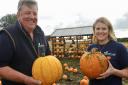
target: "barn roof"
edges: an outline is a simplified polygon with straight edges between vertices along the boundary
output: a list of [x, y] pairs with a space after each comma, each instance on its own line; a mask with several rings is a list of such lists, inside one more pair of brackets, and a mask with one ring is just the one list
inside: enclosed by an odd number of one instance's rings
[[62, 36], [72, 36], [83, 35], [87, 36], [88, 35], [92, 35], [93, 32], [92, 27], [93, 26], [83, 26], [79, 27], [75, 27], [67, 28], [63, 28], [55, 29], [53, 33], [52, 32], [51, 37], [56, 37], [59, 36], [57, 37]]

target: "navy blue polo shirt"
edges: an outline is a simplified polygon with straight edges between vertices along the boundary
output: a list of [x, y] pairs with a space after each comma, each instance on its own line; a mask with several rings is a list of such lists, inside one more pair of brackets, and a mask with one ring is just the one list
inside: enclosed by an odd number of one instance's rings
[[[43, 44], [45, 47], [45, 54], [48, 55], [51, 53], [49, 47], [48, 43], [45, 37], [43, 32], [39, 26], [37, 26], [33, 33], [34, 35], [34, 39], [32, 40], [26, 31], [22, 29], [23, 27], [22, 28], [17, 20], [16, 24], [11, 26], [7, 28], [5, 28], [10, 34], [12, 37], [15, 43], [15, 47], [13, 42], [12, 40], [9, 36], [5, 31], [0, 31], [0, 67], [9, 66], [14, 69], [26, 75], [31, 76], [32, 76], [32, 66], [35, 59], [37, 58], [38, 54], [38, 48], [37, 50], [38, 43]], [[4, 83], [1, 85], [25, 85], [23, 84], [22, 84], [14, 82], [4, 79], [2, 79], [2, 83]]]
[[[111, 57], [110, 61], [114, 68], [119, 69], [123, 69], [127, 67], [128, 67], [128, 52], [126, 48], [121, 44], [115, 41], [110, 40], [112, 41], [109, 42], [105, 45], [103, 45], [93, 44], [89, 46], [88, 51], [89, 51], [93, 48], [98, 48], [98, 50], [102, 52], [104, 55], [109, 56]], [[89, 85], [122, 85], [122, 78], [121, 78], [117, 76], [112, 75], [104, 79], [90, 79], [90, 81]]]

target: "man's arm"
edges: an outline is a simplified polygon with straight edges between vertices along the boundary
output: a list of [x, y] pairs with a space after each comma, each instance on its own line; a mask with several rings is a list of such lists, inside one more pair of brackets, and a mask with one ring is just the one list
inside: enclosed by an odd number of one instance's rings
[[27, 85], [39, 85], [42, 83], [40, 81], [33, 79], [33, 78], [23, 74], [13, 69], [8, 66], [4, 66], [6, 67], [0, 67], [0, 77], [4, 79], [5, 79], [16, 82], [23, 83]]

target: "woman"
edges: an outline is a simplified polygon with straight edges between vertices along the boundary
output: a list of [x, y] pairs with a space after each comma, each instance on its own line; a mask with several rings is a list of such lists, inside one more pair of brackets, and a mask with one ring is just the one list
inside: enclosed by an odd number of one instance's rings
[[112, 57], [111, 58], [109, 64], [109, 69], [108, 67], [107, 71], [102, 74], [100, 74], [100, 76], [98, 78], [94, 79], [90, 79], [89, 85], [122, 85], [122, 78], [128, 78], [128, 53], [125, 47], [121, 44], [117, 42], [116, 43], [116, 38], [114, 33], [113, 28], [111, 24], [106, 18], [102, 17], [98, 18], [100, 19], [97, 19], [93, 25], [93, 31], [94, 35], [93, 40], [93, 44], [89, 46], [88, 51], [89, 51], [93, 48], [98, 48], [98, 50], [102, 52], [104, 55]]

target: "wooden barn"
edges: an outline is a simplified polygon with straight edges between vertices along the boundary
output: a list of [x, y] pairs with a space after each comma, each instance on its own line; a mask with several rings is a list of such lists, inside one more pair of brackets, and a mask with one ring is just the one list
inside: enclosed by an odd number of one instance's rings
[[50, 35], [52, 46], [52, 51], [53, 55], [56, 55], [58, 57], [75, 58], [79, 58], [84, 52], [88, 46], [90, 43], [91, 45], [92, 39], [92, 26], [80, 26], [82, 27], [77, 27], [65, 28], [55, 29], [53, 33]]

